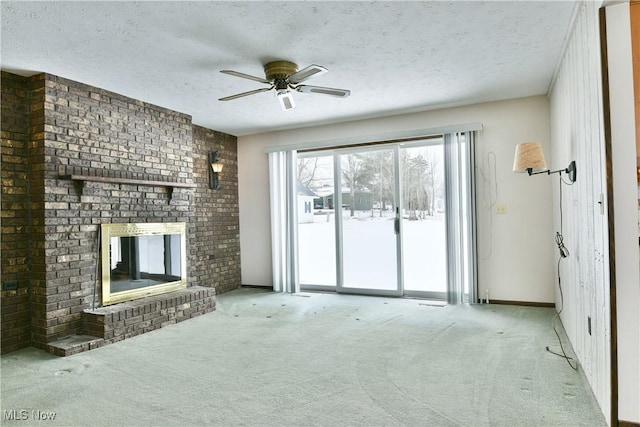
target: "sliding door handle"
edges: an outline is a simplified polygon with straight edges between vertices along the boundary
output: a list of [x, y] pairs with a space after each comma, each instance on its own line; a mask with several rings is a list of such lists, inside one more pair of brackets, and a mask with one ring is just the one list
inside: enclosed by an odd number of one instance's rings
[[396, 214], [394, 224], [394, 231], [396, 235], [399, 234], [400, 234], [400, 220], [399, 209], [400, 208], [396, 207]]

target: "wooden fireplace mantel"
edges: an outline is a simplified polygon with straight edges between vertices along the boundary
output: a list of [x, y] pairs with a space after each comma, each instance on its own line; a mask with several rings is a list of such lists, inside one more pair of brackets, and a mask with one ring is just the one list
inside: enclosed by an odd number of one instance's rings
[[89, 181], [93, 182], [112, 183], [135, 185], [141, 185], [167, 187], [171, 199], [174, 188], [194, 188], [198, 185], [191, 183], [185, 183], [166, 181], [139, 179], [128, 178], [82, 175], [73, 174], [71, 175], [60, 175], [58, 179], [65, 179], [73, 181], [80, 184], [80, 193], [82, 194], [85, 182]]

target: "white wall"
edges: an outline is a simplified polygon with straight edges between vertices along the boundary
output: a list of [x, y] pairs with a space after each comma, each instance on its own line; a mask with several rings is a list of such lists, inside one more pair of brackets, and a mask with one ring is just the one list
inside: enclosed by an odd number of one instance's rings
[[498, 203], [507, 205], [507, 215], [497, 215], [484, 208], [482, 200], [490, 197], [481, 190], [492, 186], [479, 184], [479, 228], [478, 237], [480, 262], [479, 267], [479, 283], [482, 296], [488, 288], [490, 298], [498, 300], [554, 302], [554, 251], [551, 204], [551, 181], [544, 175], [531, 177], [511, 172], [515, 147], [518, 143], [538, 140], [549, 153], [549, 105], [546, 95], [411, 114], [247, 136], [238, 138], [240, 229], [242, 272], [242, 284], [272, 286], [269, 205], [268, 165], [265, 147], [368, 136], [476, 122], [483, 124], [477, 148], [477, 165], [486, 169], [488, 152], [495, 152], [498, 193]]
[[611, 115], [612, 164], [614, 191], [615, 255], [617, 302], [619, 393], [619, 419], [640, 423], [640, 274], [639, 270], [640, 260], [637, 233], [637, 194], [634, 99], [629, 4], [624, 3], [606, 7], [607, 25], [608, 71], [609, 75]]

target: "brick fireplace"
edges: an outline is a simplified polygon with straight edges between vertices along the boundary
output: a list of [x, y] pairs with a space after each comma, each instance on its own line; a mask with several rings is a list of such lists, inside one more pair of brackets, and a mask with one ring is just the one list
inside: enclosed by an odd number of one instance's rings
[[[190, 116], [97, 88], [48, 74], [24, 77], [2, 72], [2, 352], [6, 353], [29, 345], [58, 353], [56, 343], [77, 341], [77, 337], [105, 335], [104, 322], [112, 322], [109, 331], [116, 331], [118, 339], [108, 333], [104, 339], [113, 341], [142, 333], [214, 309], [214, 294], [240, 287], [240, 275], [237, 182], [237, 142], [235, 137], [193, 125]], [[100, 318], [87, 318], [87, 312], [100, 307], [100, 284], [98, 231], [103, 223], [134, 223], [185, 222], [187, 231], [187, 289], [181, 294], [169, 295], [131, 305], [113, 306]], [[220, 177], [221, 190], [209, 190], [207, 152], [218, 149], [224, 170]], [[79, 182], [75, 177], [95, 177]], [[149, 314], [157, 306], [159, 314]]]

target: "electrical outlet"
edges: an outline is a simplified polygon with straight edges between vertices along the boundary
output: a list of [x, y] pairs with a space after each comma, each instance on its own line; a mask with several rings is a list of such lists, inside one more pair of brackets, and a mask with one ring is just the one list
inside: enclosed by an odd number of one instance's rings
[[591, 325], [591, 318], [589, 315], [587, 318], [587, 323], [588, 331], [589, 335], [592, 335], [591, 328], [592, 330]]
[[604, 211], [605, 206], [604, 205], [604, 194], [602, 193], [600, 193], [599, 198], [598, 205], [599, 203], [600, 210], [600, 214], [603, 215], [604, 215], [605, 212]]
[[17, 290], [18, 288], [18, 284], [17, 280], [11, 280], [13, 281], [8, 281], [2, 282], [2, 289], [3, 291], [12, 290]]
[[507, 208], [506, 204], [497, 204], [495, 209], [496, 213], [497, 214], [501, 214], [503, 215], [507, 213]]

